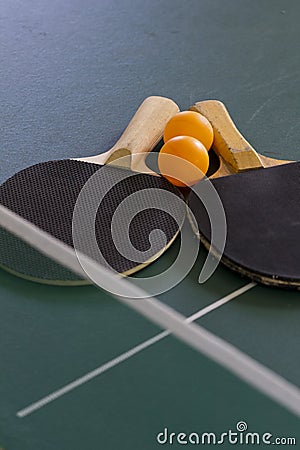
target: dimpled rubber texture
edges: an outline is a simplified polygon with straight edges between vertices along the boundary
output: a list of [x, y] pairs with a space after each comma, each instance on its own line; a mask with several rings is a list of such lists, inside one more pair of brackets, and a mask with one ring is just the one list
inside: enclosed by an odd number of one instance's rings
[[[299, 289], [300, 285], [300, 163], [296, 162], [266, 169], [260, 169], [210, 180], [219, 194], [225, 211], [227, 223], [227, 240], [222, 260], [225, 265], [258, 282], [282, 287]], [[211, 233], [209, 220], [203, 204], [191, 194], [189, 201], [189, 206], [194, 214], [204, 242], [209, 243], [211, 239]], [[213, 249], [218, 253], [218, 249]]]
[[[72, 160], [61, 160], [37, 164], [21, 171], [2, 184], [0, 188], [0, 203], [68, 245], [73, 246], [72, 229], [73, 210], [78, 196], [86, 182], [99, 170], [102, 184], [102, 172], [104, 176], [104, 183], [110, 182], [109, 178], [113, 175], [114, 171], [121, 171], [125, 179], [112, 187], [102, 200], [98, 209], [95, 223], [96, 239], [100, 250], [106, 261], [119, 273], [133, 272], [142, 264], [122, 256], [114, 246], [111, 234], [111, 220], [117, 206], [126, 198], [133, 193], [144, 189], [159, 188], [181, 197], [180, 192], [163, 178], [144, 174], [138, 174], [129, 170]], [[21, 240], [16, 238], [6, 231], [0, 228], [1, 262], [2, 266], [27, 278], [38, 279], [59, 284], [76, 282], [78, 277], [32, 248]], [[172, 241], [180, 229], [172, 216], [164, 211], [156, 208], [148, 208], [135, 215], [129, 227], [129, 237], [133, 247], [141, 251], [146, 251], [149, 247], [149, 235], [152, 230], [159, 229], [165, 233], [167, 243]], [[183, 223], [186, 208], [179, 208], [176, 201], [177, 215]], [[90, 194], [97, 196], [97, 191]]]

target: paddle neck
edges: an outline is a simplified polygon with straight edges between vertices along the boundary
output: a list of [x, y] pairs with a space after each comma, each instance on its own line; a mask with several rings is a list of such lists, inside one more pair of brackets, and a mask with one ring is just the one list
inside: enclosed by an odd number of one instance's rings
[[145, 99], [138, 109], [116, 144], [107, 152], [96, 156], [79, 158], [77, 160], [98, 164], [111, 164], [128, 168], [135, 171], [147, 173], [152, 173], [145, 162], [148, 153], [156, 146], [163, 136], [164, 129], [167, 123], [179, 110], [178, 106], [171, 100], [167, 98], [157, 96], [153, 96]]

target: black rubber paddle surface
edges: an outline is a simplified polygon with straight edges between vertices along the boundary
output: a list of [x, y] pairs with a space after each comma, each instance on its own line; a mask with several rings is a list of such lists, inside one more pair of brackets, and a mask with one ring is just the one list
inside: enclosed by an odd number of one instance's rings
[[[296, 162], [266, 169], [260, 169], [214, 179], [211, 180], [219, 195], [223, 204], [227, 221], [227, 240], [222, 260], [227, 265], [245, 275], [251, 273], [251, 278], [258, 281], [266, 276], [275, 285], [281, 281], [285, 282], [288, 288], [290, 283], [300, 284], [300, 163]], [[205, 209], [202, 203], [191, 193], [189, 200], [189, 205], [197, 220], [200, 232], [206, 242], [210, 242], [211, 236], [210, 223]]]
[[[144, 174], [140, 174], [124, 169], [70, 160], [62, 160], [38, 164], [23, 170], [6, 181], [0, 188], [0, 202], [15, 212], [68, 245], [73, 245], [72, 232], [72, 222], [74, 206], [81, 190], [90, 177], [101, 170], [100, 178], [102, 183], [109, 183], [114, 171], [121, 171], [127, 177], [123, 181], [114, 185], [101, 201], [96, 215], [95, 228], [96, 239], [100, 250], [106, 261], [119, 273], [131, 272], [139, 264], [129, 257], [124, 257], [119, 253], [114, 244], [111, 233], [111, 223], [113, 214], [120, 203], [130, 195], [141, 190], [146, 190], [151, 196], [151, 189], [161, 189], [181, 198], [179, 191], [163, 178]], [[149, 249], [149, 235], [153, 229], [160, 229], [165, 234], [167, 242], [171, 241], [178, 232], [179, 228], [173, 217], [164, 211], [163, 199], [161, 209], [155, 208], [148, 208], [135, 215], [129, 227], [129, 238], [133, 246], [140, 251], [145, 251]], [[1, 263], [14, 271], [47, 279], [60, 278], [62, 274], [56, 273], [55, 264], [48, 261], [45, 267], [39, 267], [39, 261], [33, 261], [35, 252], [31, 255], [32, 250], [26, 255], [26, 246], [2, 233], [1, 252]], [[174, 203], [175, 214], [184, 220], [185, 210]], [[97, 190], [90, 195], [97, 196]], [[82, 223], [82, 232], [86, 231]]]

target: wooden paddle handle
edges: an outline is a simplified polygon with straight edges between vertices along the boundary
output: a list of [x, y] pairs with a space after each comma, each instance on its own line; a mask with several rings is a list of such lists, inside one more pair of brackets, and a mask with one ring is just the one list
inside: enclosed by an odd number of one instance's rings
[[264, 166], [259, 155], [241, 134], [236, 127], [229, 114], [225, 106], [222, 102], [214, 100], [209, 100], [196, 103], [190, 109], [198, 112], [205, 116], [211, 123], [214, 131], [214, 137], [213, 148], [215, 152], [225, 160], [225, 162], [231, 166], [234, 172], [240, 172], [251, 169], [256, 169]]
[[[169, 119], [177, 113], [179, 109], [176, 103], [170, 99], [158, 96], [152, 96], [145, 99], [136, 112], [125, 130], [117, 142], [106, 155], [105, 164], [115, 164], [129, 167], [133, 170], [145, 172], [151, 172], [145, 165], [146, 153], [149, 153], [157, 144], [163, 136], [164, 129]], [[125, 156], [130, 156], [130, 158], [124, 159], [119, 162], [116, 160]], [[101, 163], [105, 162], [102, 159]], [[101, 160], [103, 155], [100, 156]]]

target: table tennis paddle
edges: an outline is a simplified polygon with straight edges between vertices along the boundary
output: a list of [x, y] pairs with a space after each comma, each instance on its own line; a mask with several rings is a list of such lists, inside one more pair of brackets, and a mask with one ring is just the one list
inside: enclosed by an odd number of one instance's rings
[[[164, 245], [153, 254], [142, 261], [137, 261], [119, 253], [115, 247], [111, 234], [111, 220], [118, 205], [132, 194], [144, 190], [158, 189], [170, 192], [175, 197], [181, 197], [181, 193], [165, 179], [150, 170], [145, 163], [146, 153], [151, 151], [162, 137], [164, 128], [168, 120], [178, 111], [178, 107], [172, 100], [161, 97], [148, 97], [141, 105], [117, 143], [108, 151], [99, 155], [85, 158], [50, 161], [34, 165], [19, 172], [10, 178], [0, 186], [0, 203], [48, 233], [69, 245], [73, 245], [72, 232], [72, 223], [74, 208], [78, 197], [85, 183], [96, 173], [100, 183], [109, 184], [115, 172], [122, 171], [126, 179], [113, 186], [103, 199], [98, 209], [94, 224], [97, 243], [105, 259], [113, 269], [122, 274], [129, 275], [141, 269], [157, 258], [175, 239], [180, 229], [179, 222], [183, 223], [185, 214], [182, 208], [177, 211], [178, 223], [163, 210], [153, 208], [144, 210], [135, 215], [129, 230], [129, 237], [133, 246], [143, 252], [149, 248], [149, 236], [152, 230], [161, 229], [165, 235]], [[4, 269], [24, 278], [47, 284], [72, 285], [86, 284], [87, 283], [63, 267], [53, 262], [42, 254], [3, 229], [0, 229], [1, 265]], [[97, 191], [92, 193], [97, 197]]]
[[[197, 102], [191, 109], [204, 115], [212, 124], [214, 131], [213, 149], [220, 159], [220, 167], [210, 178], [222, 201], [227, 221], [227, 240], [221, 261], [232, 270], [259, 283], [285, 288], [300, 289], [300, 162], [285, 161], [270, 158], [257, 153], [238, 131], [221, 101], [212, 101]], [[195, 216], [199, 229], [199, 236], [206, 248], [210, 248], [211, 235], [209, 220], [202, 202], [191, 192], [189, 199], [189, 206]], [[221, 256], [217, 248], [212, 248], [216, 255]]]

